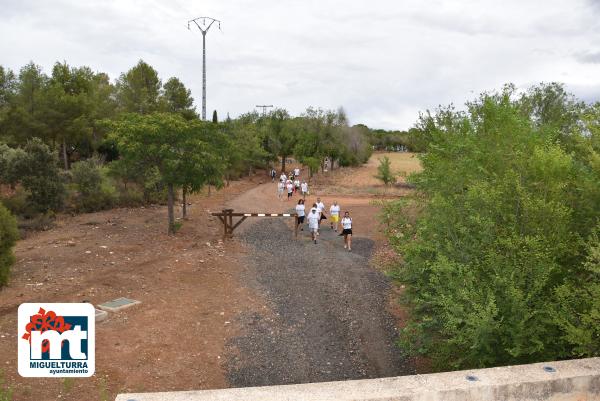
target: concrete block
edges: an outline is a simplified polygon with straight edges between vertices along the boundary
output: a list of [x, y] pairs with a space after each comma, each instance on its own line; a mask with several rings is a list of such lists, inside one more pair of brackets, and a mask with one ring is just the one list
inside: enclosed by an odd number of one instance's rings
[[98, 305], [99, 309], [109, 312], [117, 312], [130, 307], [141, 303], [141, 301], [134, 300], [122, 297]]

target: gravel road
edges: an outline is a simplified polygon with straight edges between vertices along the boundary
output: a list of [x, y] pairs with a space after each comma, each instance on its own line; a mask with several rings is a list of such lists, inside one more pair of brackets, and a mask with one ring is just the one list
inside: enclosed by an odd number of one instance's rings
[[254, 386], [369, 378], [414, 374], [414, 369], [394, 343], [396, 335], [394, 320], [386, 310], [389, 281], [381, 274], [367, 265], [374, 244], [370, 239], [357, 237], [353, 241], [353, 252], [344, 251], [342, 238], [324, 225], [317, 245], [313, 244], [306, 229], [294, 240], [289, 221], [274, 218], [259, 220], [240, 233], [240, 238], [253, 250], [248, 253], [244, 278], [247, 284], [265, 297], [271, 310], [241, 317], [242, 334], [228, 343], [227, 376], [232, 387]]

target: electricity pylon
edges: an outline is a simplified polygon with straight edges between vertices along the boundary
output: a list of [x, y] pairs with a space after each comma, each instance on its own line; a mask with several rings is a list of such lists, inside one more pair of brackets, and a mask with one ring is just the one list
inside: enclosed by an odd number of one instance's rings
[[206, 39], [206, 35], [211, 26], [217, 21], [219, 30], [221, 29], [221, 21], [215, 19], [210, 17], [199, 17], [188, 21], [188, 30], [190, 30], [190, 23], [195, 24], [202, 34], [203, 63], [202, 76], [202, 120], [206, 120], [206, 47], [205, 43]]

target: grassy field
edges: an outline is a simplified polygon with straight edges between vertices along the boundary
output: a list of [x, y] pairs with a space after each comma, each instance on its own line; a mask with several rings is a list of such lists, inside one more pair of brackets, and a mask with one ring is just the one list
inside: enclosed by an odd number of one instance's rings
[[354, 168], [344, 168], [321, 174], [316, 178], [314, 188], [328, 193], [332, 191], [341, 195], [354, 195], [375, 196], [384, 194], [387, 196], [402, 196], [408, 191], [406, 188], [398, 187], [385, 188], [381, 181], [375, 178], [379, 164], [379, 160], [386, 156], [391, 160], [393, 173], [399, 174], [398, 181], [400, 183], [405, 182], [406, 175], [415, 172], [421, 171], [422, 168], [417, 154], [413, 153], [381, 152], [376, 152], [371, 157], [368, 163], [360, 167]]

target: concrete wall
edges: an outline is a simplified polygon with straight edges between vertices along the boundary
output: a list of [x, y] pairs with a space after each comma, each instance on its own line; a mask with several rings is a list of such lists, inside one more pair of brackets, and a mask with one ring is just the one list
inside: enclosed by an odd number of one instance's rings
[[[553, 401], [600, 401], [600, 358], [585, 359], [465, 371], [375, 379], [290, 385], [213, 390], [172, 392], [137, 394], [124, 394], [117, 396], [116, 401], [230, 401], [237, 400], [266, 401], [277, 400], [302, 401], [325, 400], [348, 401], [352, 400], [403, 401], [502, 401], [544, 400]], [[475, 380], [468, 380], [467, 376], [474, 376]]]

